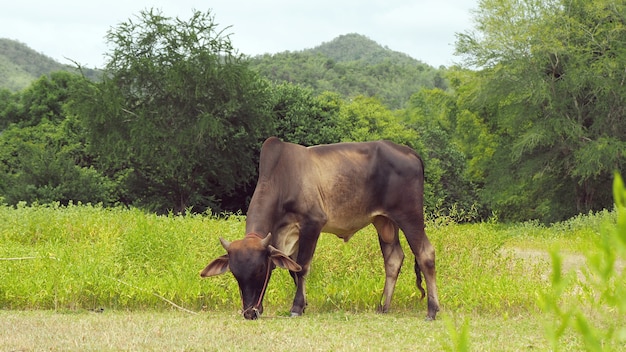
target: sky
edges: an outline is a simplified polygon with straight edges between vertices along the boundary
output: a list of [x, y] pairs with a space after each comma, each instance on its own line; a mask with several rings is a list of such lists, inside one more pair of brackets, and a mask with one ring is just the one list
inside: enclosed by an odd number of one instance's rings
[[15, 0], [4, 2], [0, 11], [0, 37], [16, 40], [27, 45], [32, 49], [65, 64], [76, 62], [87, 68], [100, 68], [104, 66], [107, 52], [113, 50], [105, 40], [106, 33], [123, 22], [133, 19], [143, 10], [153, 8], [161, 10], [163, 15], [188, 20], [195, 9], [204, 12], [210, 10], [215, 22], [230, 35], [231, 43], [240, 53], [253, 56], [267, 53], [271, 54], [286, 51], [298, 51], [315, 47], [344, 34], [353, 33], [361, 34], [392, 50], [401, 52], [435, 67], [451, 65], [461, 60], [454, 53], [455, 34], [471, 30], [473, 26], [471, 10], [476, 9], [479, 0], [260, 0], [108, 0], [104, 1], [96, 0]]

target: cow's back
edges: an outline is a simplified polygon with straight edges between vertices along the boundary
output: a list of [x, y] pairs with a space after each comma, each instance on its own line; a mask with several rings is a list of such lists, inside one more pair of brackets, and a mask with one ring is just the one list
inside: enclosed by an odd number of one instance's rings
[[316, 185], [316, 189], [303, 185], [312, 199], [317, 193], [320, 203], [329, 219], [323, 231], [334, 233], [347, 240], [352, 234], [368, 224], [378, 215], [390, 216], [396, 208], [421, 201], [421, 192], [423, 192], [423, 166], [420, 158], [412, 149], [384, 141], [332, 144], [307, 148], [310, 162], [308, 169], [311, 176], [305, 176], [308, 185]]

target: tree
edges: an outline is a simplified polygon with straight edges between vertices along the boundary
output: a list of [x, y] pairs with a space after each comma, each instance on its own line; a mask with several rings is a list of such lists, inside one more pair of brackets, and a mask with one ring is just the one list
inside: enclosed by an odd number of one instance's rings
[[422, 146], [415, 131], [410, 129], [404, 124], [386, 107], [376, 98], [362, 96], [358, 96], [348, 103], [342, 104], [339, 113], [339, 121], [338, 128], [342, 137], [342, 141], [367, 141], [384, 139], [409, 146], [418, 151], [423, 150]]
[[327, 93], [315, 98], [311, 89], [288, 83], [282, 83], [274, 87], [273, 112], [276, 136], [286, 141], [308, 146], [322, 144], [335, 143], [340, 141], [341, 137], [337, 128], [339, 108], [341, 101], [337, 94]]
[[141, 12], [137, 19], [124, 22], [107, 32], [107, 40], [115, 48], [109, 53], [103, 82], [84, 86], [74, 108], [85, 120], [93, 150], [98, 153], [108, 174], [123, 181], [128, 195], [127, 201], [160, 212], [171, 210], [178, 212], [192, 206], [197, 212], [210, 208], [220, 211], [220, 199], [229, 195], [240, 185], [250, 181], [256, 173], [255, 155], [271, 127], [269, 108], [270, 92], [268, 84], [249, 68], [245, 58], [234, 50], [229, 38], [218, 26], [209, 12], [194, 11], [188, 21], [166, 17], [153, 10]]
[[11, 125], [0, 134], [0, 193], [7, 204], [15, 205], [20, 202], [45, 204], [57, 202], [65, 206], [71, 202], [113, 204], [116, 199], [116, 185], [92, 167], [80, 165], [86, 155], [85, 147], [80, 138], [80, 125], [76, 119], [69, 118], [57, 124], [46, 121], [34, 126], [22, 127]]
[[464, 91], [465, 101], [496, 136], [498, 147], [485, 171], [485, 197], [493, 206], [511, 219], [537, 218], [548, 222], [562, 219], [575, 214], [612, 206], [610, 193], [605, 190], [614, 170], [622, 170], [626, 161], [626, 129], [622, 128], [626, 106], [626, 74], [621, 63], [626, 62], [626, 52], [623, 48], [626, 41], [626, 2], [609, 0], [590, 1], [532, 0], [484, 0], [475, 14], [476, 30], [459, 35], [456, 44], [457, 52], [464, 57], [466, 65], [477, 69], [473, 92]]
[[400, 113], [407, 126], [419, 133], [420, 142], [424, 146], [423, 156], [426, 166], [427, 185], [426, 190], [427, 208], [429, 212], [453, 217], [458, 221], [470, 221], [477, 220], [478, 212], [482, 207], [478, 205], [477, 188], [471, 181], [471, 175], [468, 171], [468, 160], [463, 146], [466, 142], [463, 138], [466, 131], [459, 130], [458, 124], [464, 122], [465, 114], [459, 111], [454, 94], [438, 89], [422, 89], [413, 95], [405, 110]]
[[67, 114], [67, 106], [75, 87], [82, 84], [85, 78], [68, 72], [59, 71], [41, 77], [21, 92], [9, 94], [1, 93], [0, 119], [2, 123], [2, 133], [0, 133], [0, 195], [7, 204], [15, 205], [22, 202], [42, 204], [56, 202], [63, 204], [74, 202], [112, 204], [116, 199], [116, 188], [113, 182], [108, 179], [92, 167], [93, 156], [87, 152], [82, 126], [77, 116]]
[[64, 106], [70, 99], [73, 87], [83, 78], [79, 75], [64, 71], [56, 71], [42, 76], [20, 92], [12, 93], [7, 90], [0, 91], [0, 116], [3, 118], [0, 124], [0, 128], [4, 129], [13, 123], [21, 127], [35, 126], [43, 121], [58, 123], [65, 119], [65, 115]]

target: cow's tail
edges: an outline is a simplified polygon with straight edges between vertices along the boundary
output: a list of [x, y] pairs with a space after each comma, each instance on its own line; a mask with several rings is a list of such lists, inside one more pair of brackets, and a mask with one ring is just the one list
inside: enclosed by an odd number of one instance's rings
[[419, 290], [421, 293], [421, 298], [419, 299], [423, 300], [425, 298], [426, 294], [426, 293], [422, 285], [422, 273], [418, 263], [417, 259], [416, 257], [414, 266], [416, 277], [416, 285]]

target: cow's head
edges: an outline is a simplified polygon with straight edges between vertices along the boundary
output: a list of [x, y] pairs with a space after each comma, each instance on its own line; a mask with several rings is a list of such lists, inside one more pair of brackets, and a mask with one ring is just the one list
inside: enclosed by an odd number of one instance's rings
[[271, 234], [264, 238], [254, 234], [249, 234], [243, 239], [230, 242], [220, 238], [221, 243], [228, 253], [216, 259], [205, 267], [200, 273], [201, 277], [209, 277], [224, 273], [230, 270], [238, 282], [243, 305], [243, 314], [246, 319], [257, 319], [263, 311], [262, 302], [271, 273], [275, 266], [288, 269], [296, 272], [301, 270], [300, 266], [284, 253], [270, 245]]

